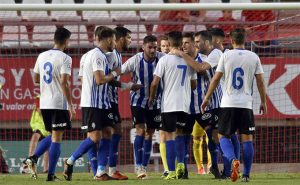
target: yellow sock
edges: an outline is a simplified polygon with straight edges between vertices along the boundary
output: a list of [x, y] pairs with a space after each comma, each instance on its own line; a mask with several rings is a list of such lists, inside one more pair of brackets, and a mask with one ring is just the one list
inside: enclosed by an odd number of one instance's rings
[[[207, 148], [207, 166], [210, 167], [211, 165], [211, 156], [209, 151]], [[208, 138], [206, 134], [206, 143], [208, 147]]]
[[193, 140], [193, 152], [194, 156], [197, 166], [198, 170], [199, 169], [202, 167], [203, 163], [199, 148], [200, 148], [200, 141], [198, 140]]
[[168, 168], [167, 160], [166, 155], [166, 144], [164, 143], [160, 143], [159, 148], [160, 148], [160, 152], [163, 165], [165, 171], [169, 171]]

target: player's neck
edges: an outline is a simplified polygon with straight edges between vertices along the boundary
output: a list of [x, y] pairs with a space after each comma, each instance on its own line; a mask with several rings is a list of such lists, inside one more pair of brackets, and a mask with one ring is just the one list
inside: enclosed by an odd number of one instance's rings
[[214, 45], [214, 48], [216, 48], [222, 51], [224, 51], [224, 48], [222, 44], [221, 44]]
[[65, 46], [63, 45], [59, 45], [55, 44], [53, 48], [54, 49], [58, 50], [63, 51], [65, 50]]
[[99, 48], [105, 53], [109, 51], [109, 49], [107, 45], [103, 43], [100, 42], [98, 45]]
[[243, 45], [239, 45], [233, 44], [233, 49], [245, 49], [245, 46]]
[[119, 44], [117, 44], [115, 48], [120, 54], [123, 50], [123, 47]]

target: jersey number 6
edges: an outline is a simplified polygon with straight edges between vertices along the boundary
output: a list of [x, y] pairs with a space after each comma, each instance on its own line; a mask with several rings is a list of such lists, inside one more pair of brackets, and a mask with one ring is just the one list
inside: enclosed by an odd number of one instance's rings
[[243, 83], [244, 70], [243, 69], [239, 67], [240, 68], [235, 68], [233, 72], [233, 79], [232, 84], [235, 90], [236, 89], [238, 90], [241, 89], [243, 86], [244, 81]]

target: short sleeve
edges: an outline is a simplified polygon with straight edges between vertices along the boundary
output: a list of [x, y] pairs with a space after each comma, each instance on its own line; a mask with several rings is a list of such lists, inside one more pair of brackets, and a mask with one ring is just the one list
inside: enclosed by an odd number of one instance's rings
[[79, 73], [79, 77], [82, 77], [83, 75], [83, 69], [84, 63], [86, 56], [86, 54], [85, 54], [81, 57], [80, 64]]
[[220, 53], [215, 49], [214, 49], [211, 54], [209, 54], [205, 62], [207, 62], [211, 67], [212, 68], [218, 65], [218, 64], [220, 57], [222, 54]]
[[260, 59], [257, 55], [257, 63], [256, 67], [255, 74], [263, 74], [264, 73], [261, 63]]
[[38, 57], [35, 64], [34, 69], [33, 68], [34, 73], [40, 74], [39, 65], [39, 57]]
[[218, 65], [216, 71], [216, 72], [220, 72], [224, 74], [225, 73], [225, 69], [224, 62], [225, 55], [226, 54], [222, 55], [218, 63]]
[[71, 75], [72, 64], [72, 60], [71, 57], [67, 56], [63, 63], [62, 67], [61, 68], [60, 74], [66, 74]]
[[98, 71], [105, 71], [105, 58], [98, 55], [97, 54], [99, 53], [95, 53], [94, 55], [93, 53], [92, 60], [92, 68], [93, 72]]
[[121, 67], [121, 72], [122, 74], [129, 73], [134, 71], [135, 62], [137, 57], [137, 55], [136, 55], [132, 57], [127, 60]]
[[155, 75], [161, 78], [162, 78], [162, 77], [164, 73], [164, 58], [161, 58], [158, 62], [155, 69], [154, 74]]

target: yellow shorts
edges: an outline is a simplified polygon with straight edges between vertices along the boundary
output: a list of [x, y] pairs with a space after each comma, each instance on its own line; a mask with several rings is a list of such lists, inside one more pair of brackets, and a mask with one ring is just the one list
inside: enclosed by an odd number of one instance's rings
[[206, 136], [206, 134], [205, 130], [201, 127], [199, 123], [196, 121], [193, 128], [192, 136], [197, 137], [203, 137], [205, 134]]

